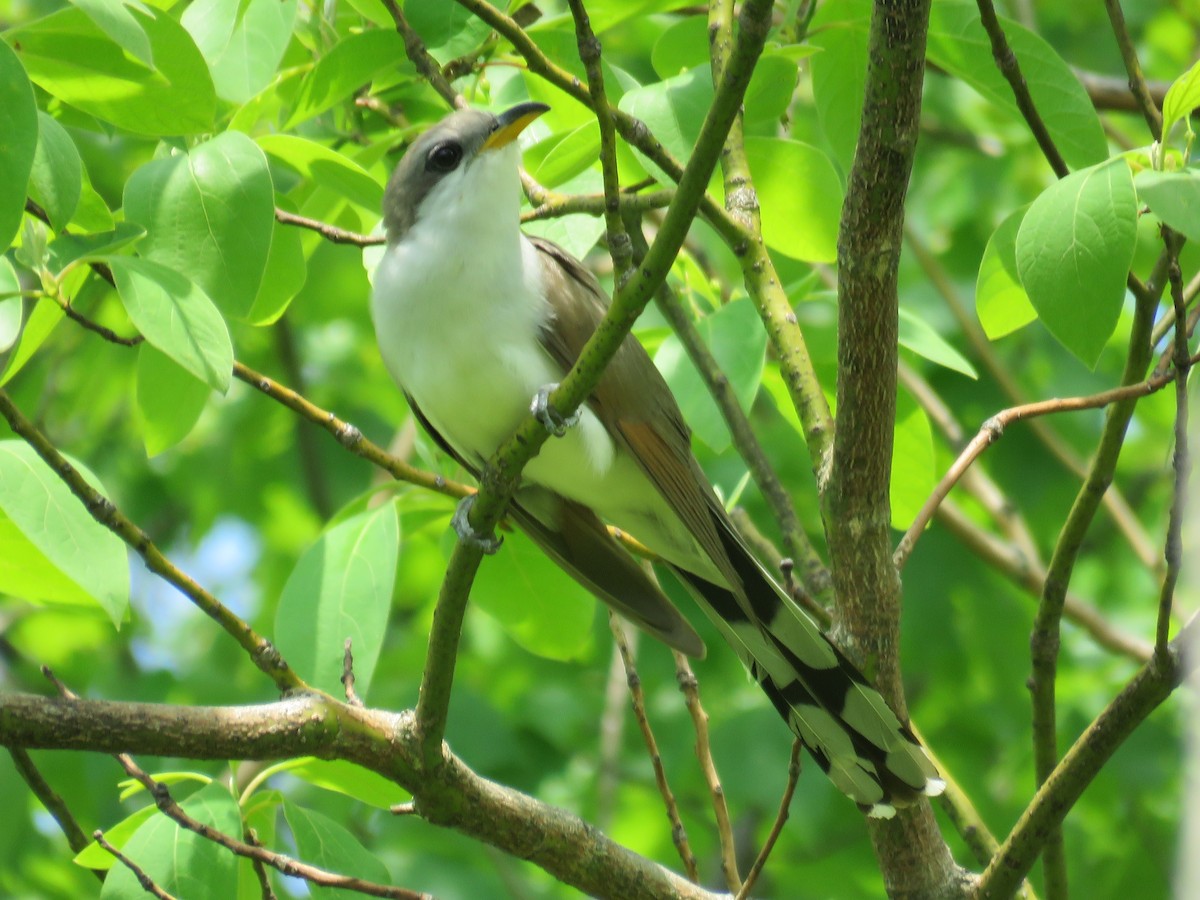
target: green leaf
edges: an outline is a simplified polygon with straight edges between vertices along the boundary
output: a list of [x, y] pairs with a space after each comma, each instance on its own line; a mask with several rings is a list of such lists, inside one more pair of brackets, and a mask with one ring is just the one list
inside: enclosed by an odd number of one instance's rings
[[233, 103], [244, 103], [272, 82], [290, 38], [298, 5], [296, 0], [195, 0], [182, 14], [181, 23], [191, 34], [208, 64], [218, 96]]
[[[122, 852], [135, 863], [163, 890], [174, 896], [191, 900], [227, 900], [235, 895], [237, 884], [237, 857], [219, 845], [189, 830], [182, 828], [162, 814], [156, 814], [143, 823], [124, 845]], [[195, 819], [227, 835], [241, 837], [242, 827], [240, 812], [226, 785], [215, 783], [193, 795], [182, 803], [183, 809]], [[120, 865], [111, 867], [100, 893], [101, 900], [144, 900], [146, 894], [128, 868]]]
[[1194, 109], [1200, 105], [1200, 61], [1197, 61], [1170, 86], [1164, 98], [1163, 107], [1163, 123], [1162, 134], [1164, 143], [1169, 136], [1171, 130], [1177, 121], [1187, 121]]
[[579, 658], [589, 648], [595, 607], [593, 596], [560, 568], [522, 532], [506, 533], [503, 548], [480, 566], [471, 593], [472, 602], [480, 609], [494, 618], [515, 643], [532, 653], [545, 658], [564, 661]]
[[757, 194], [766, 199], [761, 205], [762, 236], [769, 247], [794, 258], [810, 262], [832, 262], [836, 260], [836, 244], [843, 194], [838, 174], [828, 157], [814, 147], [795, 141], [776, 138], [750, 137], [745, 140], [746, 153]]
[[320, 185], [331, 189], [352, 202], [377, 215], [382, 202], [383, 186], [358, 164], [346, 156], [313, 141], [292, 135], [276, 134], [260, 136], [256, 140], [260, 147], [268, 154], [289, 166], [302, 176]]
[[299, 228], [277, 222], [273, 225], [273, 233], [265, 273], [253, 306], [246, 317], [252, 325], [271, 325], [286, 311], [292, 300], [302, 290], [307, 278], [307, 267]]
[[[157, 807], [152, 804], [139, 809], [113, 826], [104, 829], [105, 840], [118, 850], [122, 850], [131, 838], [144, 823], [157, 813]], [[72, 859], [74, 863], [85, 868], [105, 871], [119, 864], [113, 856], [93, 840]]]
[[131, 320], [148, 341], [192, 374], [223, 394], [228, 389], [233, 365], [233, 349], [224, 321], [208, 296], [193, 282], [164, 265], [146, 259], [108, 255], [104, 260], [112, 270], [119, 295]]
[[276, 614], [274, 639], [289, 664], [312, 686], [335, 693], [340, 691], [345, 639], [351, 638], [356, 682], [360, 695], [365, 695], [370, 684], [386, 630], [399, 554], [399, 524], [394, 502], [388, 502], [376, 509], [355, 516], [328, 529], [300, 558], [284, 586]]
[[1086, 365], [1094, 366], [1106, 342], [1115, 329], [1125, 294], [1127, 273], [1136, 245], [1136, 200], [1131, 172], [1123, 160], [1117, 158], [1101, 165], [1076, 172], [1053, 184], [1033, 202], [1019, 229], [1016, 242], [1016, 257], [1022, 283], [1041, 320], [1056, 338]]
[[924, 358], [974, 379], [978, 377], [977, 372], [967, 359], [956, 350], [931, 326], [902, 307], [899, 311], [899, 330], [898, 341], [900, 345]]
[[867, 65], [867, 34], [865, 20], [861, 22], [840, 22], [812, 35], [811, 42], [822, 51], [814, 56], [811, 62], [812, 90], [821, 127], [843, 172], [849, 172], [857, 142], [864, 96]]
[[411, 798], [407, 791], [388, 779], [370, 770], [343, 760], [321, 760], [312, 756], [292, 761], [287, 768], [288, 772], [320, 788], [345, 795], [377, 808], [386, 809]]
[[[129, 595], [129, 569], [125, 545], [119, 538], [92, 518], [80, 500], [28, 444], [19, 440], [0, 441], [0, 510], [49, 563], [106, 611], [116, 627], [125, 616]], [[110, 496], [97, 477], [81, 462], [67, 458], [89, 484], [105, 496]]]
[[[1073, 167], [1091, 166], [1108, 157], [1107, 140], [1092, 102], [1069, 66], [1043, 38], [1016, 22], [1001, 18], [1001, 23], [1009, 44], [1019, 63], [1031, 97], [1051, 137], [1068, 164]], [[992, 61], [991, 44], [980, 20], [976, 5], [966, 0], [941, 0], [932, 7], [927, 48], [928, 60], [969, 84], [982, 96], [1016, 116], [1020, 115], [1011, 88]]]
[[4, 44], [0, 49], [0, 171], [3, 175], [0, 179], [0, 250], [7, 248], [20, 228], [26, 197], [26, 192], [37, 149], [38, 127], [37, 110], [32, 87], [19, 59], [8, 45]]
[[47, 213], [55, 230], [63, 229], [73, 216], [82, 192], [82, 163], [79, 153], [68, 133], [56, 120], [44, 113], [38, 112], [39, 127], [38, 140], [29, 186], [30, 195]]
[[186, 153], [153, 161], [138, 169], [126, 184], [124, 196], [126, 219], [146, 227], [147, 235], [139, 249], [141, 255], [171, 268], [193, 280], [229, 317], [244, 317], [252, 307], [262, 281], [267, 262], [274, 222], [274, 190], [265, 154], [246, 135], [228, 131]]
[[[618, 103], [620, 109], [643, 120], [662, 144], [681, 162], [685, 162], [691, 154], [714, 94], [710, 69], [706, 64], [654, 84], [635, 88], [627, 92]], [[764, 58], [753, 74], [744, 101], [746, 126], [749, 131], [755, 128], [774, 128], [786, 108], [796, 83], [797, 75], [795, 65], [782, 58]], [[638, 154], [639, 161], [662, 182], [671, 183], [653, 164]]]
[[53, 330], [65, 317], [65, 313], [56, 303], [49, 301], [39, 301], [33, 307], [21, 330], [17, 343], [7, 354], [7, 358], [0, 365], [0, 386], [4, 385], [20, 371]]
[[[323, 869], [341, 874], [350, 875], [379, 884], [391, 884], [391, 877], [386, 867], [376, 856], [366, 849], [350, 831], [332, 819], [314, 810], [304, 808], [285, 798], [282, 804], [284, 814], [294, 838], [300, 859]], [[345, 896], [345, 892], [309, 884], [308, 891], [312, 897], [339, 900]]]
[[6, 353], [16, 342], [20, 335], [23, 318], [24, 300], [20, 295], [4, 296], [8, 294], [16, 294], [22, 289], [16, 272], [7, 257], [0, 256], [0, 354]]
[[1016, 237], [1022, 221], [1029, 207], [1025, 206], [1008, 215], [991, 236], [983, 254], [977, 278], [975, 303], [977, 314], [985, 333], [992, 341], [1017, 330], [1038, 317], [1021, 283], [1016, 260]]
[[525, 155], [524, 164], [533, 177], [546, 188], [556, 188], [593, 166], [599, 158], [600, 141], [599, 128], [596, 120], [591, 120], [566, 133], [554, 134], [530, 148]]
[[1138, 173], [1135, 180], [1138, 197], [1145, 202], [1160, 220], [1192, 241], [1200, 241], [1200, 175], [1194, 168], [1178, 172], [1159, 172], [1146, 170]]
[[284, 128], [288, 130], [336, 105], [374, 79], [380, 72], [394, 68], [397, 60], [404, 58], [404, 42], [395, 30], [375, 29], [347, 36], [322, 55], [314, 67], [305, 77]]
[[464, 7], [456, 3], [447, 3], [442, 0], [405, 0], [404, 11], [410, 25], [422, 38], [432, 56], [443, 64], [478, 47], [487, 37], [490, 32], [490, 27]]
[[194, 377], [151, 344], [147, 343], [139, 346], [136, 379], [136, 399], [143, 440], [148, 456], [152, 457], [175, 445], [190, 433], [203, 411], [210, 393], [210, 387]]
[[147, 233], [142, 226], [128, 222], [119, 222], [113, 230], [90, 234], [60, 234], [49, 244], [49, 265], [52, 272], [59, 275], [72, 263], [85, 257], [97, 257], [110, 254], [139, 240]]
[[129, 7], [133, 6], [146, 13], [146, 7], [138, 0], [72, 0], [73, 4], [81, 9], [106, 35], [148, 67], [153, 67], [154, 63], [152, 46], [149, 38], [141, 23], [131, 12]]
[[935, 486], [934, 456], [932, 430], [926, 413], [906, 391], [902, 389], [898, 391], [889, 497], [891, 511], [891, 525], [898, 530], [905, 530], [910, 526]]
[[[767, 338], [754, 305], [743, 296], [695, 322], [698, 332], [728, 379], [743, 410], [748, 412], [757, 393], [764, 365]], [[730, 447], [731, 438], [720, 411], [678, 338], [673, 334], [665, 339], [654, 357], [655, 363], [664, 376], [696, 437], [717, 454]]]
[[86, 590], [68, 576], [42, 553], [13, 521], [0, 510], [0, 593], [34, 603], [96, 608], [97, 602]]
[[709, 62], [708, 25], [706, 16], [687, 16], [679, 20], [661, 34], [652, 49], [650, 60], [655, 72], [661, 79], [666, 79]]
[[135, 8], [130, 11], [149, 39], [155, 67], [151, 68], [117, 44], [80, 9], [66, 9], [4, 34], [6, 40], [16, 47], [31, 80], [54, 97], [93, 116], [135, 134], [156, 136], [190, 134], [212, 130], [217, 100], [205, 61], [188, 33], [166, 12], [147, 7], [146, 11]]

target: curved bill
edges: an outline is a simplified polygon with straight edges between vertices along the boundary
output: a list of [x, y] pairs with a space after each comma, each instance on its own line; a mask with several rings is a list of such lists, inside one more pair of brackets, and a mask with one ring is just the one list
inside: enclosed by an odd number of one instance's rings
[[513, 107], [498, 115], [496, 129], [490, 133], [483, 143], [481, 150], [486, 151], [499, 149], [513, 142], [528, 125], [551, 108], [545, 104], [534, 102], [525, 102]]

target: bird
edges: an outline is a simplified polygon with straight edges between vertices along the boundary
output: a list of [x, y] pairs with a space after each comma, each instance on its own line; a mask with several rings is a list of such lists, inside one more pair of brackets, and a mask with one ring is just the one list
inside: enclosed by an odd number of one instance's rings
[[[704, 641], [657, 583], [609, 532], [608, 524], [637, 538], [676, 574], [828, 777], [869, 816], [891, 818], [896, 809], [941, 792], [945, 784], [925, 749], [858, 669], [773, 579], [741, 539], [691, 450], [689, 429], [668, 386], [635, 336], [626, 336], [594, 391], [570, 420], [548, 405], [549, 391], [566, 375], [611, 302], [593, 274], [563, 248], [520, 230], [520, 133], [550, 107], [526, 101], [496, 114], [475, 107], [455, 110], [414, 139], [395, 168], [384, 192], [383, 217], [386, 245], [373, 277], [371, 312], [383, 364], [406, 396], [414, 417], [441, 448], [474, 475], [532, 411], [556, 434], [526, 466], [507, 515], [555, 562], [612, 609], [670, 647], [694, 658], [705, 655]], [[494, 552], [498, 541], [470, 529], [468, 496], [451, 520], [460, 536]]]

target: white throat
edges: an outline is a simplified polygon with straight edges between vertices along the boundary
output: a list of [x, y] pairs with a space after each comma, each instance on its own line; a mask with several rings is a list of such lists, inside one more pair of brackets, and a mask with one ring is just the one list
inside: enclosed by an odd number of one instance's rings
[[519, 229], [520, 192], [516, 144], [478, 156], [466, 168], [445, 178], [426, 196], [413, 226], [396, 243], [389, 245], [375, 275], [372, 310], [381, 353], [392, 376], [413, 397], [434, 426], [463, 453], [480, 461], [490, 455], [526, 412], [534, 390], [555, 379], [537, 339], [551, 312], [545, 300], [538, 254]]

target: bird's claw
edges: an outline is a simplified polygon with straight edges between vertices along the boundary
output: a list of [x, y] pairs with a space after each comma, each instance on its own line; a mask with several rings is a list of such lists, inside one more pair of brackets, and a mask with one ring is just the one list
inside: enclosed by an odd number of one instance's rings
[[503, 542], [503, 536], [487, 535], [481, 534], [474, 529], [469, 521], [469, 514], [477, 498], [474, 493], [460, 499], [451, 520], [451, 525], [458, 536], [464, 543], [477, 547], [485, 554], [491, 555], [497, 552]]
[[577, 409], [569, 416], [563, 416], [550, 404], [549, 394], [558, 387], [558, 383], [551, 383], [540, 388], [532, 400], [530, 410], [537, 420], [555, 437], [563, 437], [569, 429], [579, 421], [581, 414], [581, 409]]

